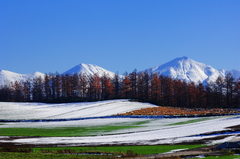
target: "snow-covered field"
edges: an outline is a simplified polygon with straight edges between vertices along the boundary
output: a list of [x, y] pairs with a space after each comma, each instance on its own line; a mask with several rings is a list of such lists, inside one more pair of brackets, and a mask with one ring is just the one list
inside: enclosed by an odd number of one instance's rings
[[[21, 143], [30, 144], [65, 144], [70, 146], [91, 145], [103, 145], [108, 144], [112, 145], [116, 144], [142, 144], [146, 145], [179, 143], [211, 138], [216, 136], [195, 136], [198, 135], [218, 131], [227, 130], [227, 127], [239, 125], [240, 121], [240, 117], [236, 116], [223, 116], [219, 117], [208, 117], [201, 121], [188, 124], [171, 125], [175, 123], [182, 122], [200, 118], [185, 118], [163, 119], [118, 118], [102, 119], [93, 119], [73, 121], [55, 122], [14, 122], [0, 123], [0, 128], [15, 127], [34, 127], [38, 128], [71, 127], [88, 127], [114, 125], [133, 125], [137, 122], [139, 127], [118, 130], [102, 134], [95, 134], [95, 136], [79, 137], [55, 137], [25, 138], [8, 140], [10, 139], [7, 137], [0, 137], [0, 143], [4, 143], [9, 142], [23, 144]], [[110, 101], [77, 103], [59, 104], [27, 103], [0, 103], [0, 119], [51, 119], [70, 118], [93, 117], [112, 115], [129, 111], [149, 107], [154, 107], [154, 105], [146, 103], [130, 102], [127, 100], [108, 100]], [[218, 140], [210, 140], [209, 143], [217, 143], [232, 139], [239, 134], [232, 134], [230, 135], [218, 135], [224, 137]]]
[[130, 102], [127, 100], [110, 100], [108, 101], [93, 102], [73, 103], [55, 104], [33, 103], [19, 103], [15, 102], [11, 103], [4, 102], [0, 102], [0, 119], [50, 119], [73, 118], [79, 118], [88, 117], [105, 116], [114, 115], [118, 113], [123, 113], [134, 110], [143, 108], [152, 107], [157, 107], [154, 105], [146, 103]]

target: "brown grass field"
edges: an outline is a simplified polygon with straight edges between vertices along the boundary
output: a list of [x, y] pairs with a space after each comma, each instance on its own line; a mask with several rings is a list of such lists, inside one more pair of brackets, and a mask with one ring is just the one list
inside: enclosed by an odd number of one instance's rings
[[231, 109], [224, 109], [220, 108], [208, 109], [198, 109], [182, 108], [163, 106], [158, 106], [160, 107], [155, 107], [147, 108], [136, 110], [129, 112], [117, 115], [177, 115], [181, 116], [190, 115], [204, 115], [202, 116], [221, 115], [240, 114], [240, 111]]

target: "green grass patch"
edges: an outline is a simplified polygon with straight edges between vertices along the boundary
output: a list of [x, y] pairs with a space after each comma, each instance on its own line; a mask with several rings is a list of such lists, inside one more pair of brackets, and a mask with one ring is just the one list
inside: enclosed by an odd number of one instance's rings
[[150, 119], [148, 120], [135, 122], [132, 122], [131, 125], [135, 125], [136, 127], [136, 125], [141, 126], [141, 125], [151, 123], [149, 122], [153, 121], [157, 119], [151, 119], [153, 120]]
[[152, 145], [150, 146], [111, 146], [103, 147], [105, 146], [97, 147], [66, 147], [48, 148], [50, 147], [44, 148], [36, 148], [32, 149], [36, 152], [40, 152], [42, 150], [48, 150], [55, 151], [67, 149], [73, 150], [79, 152], [96, 152], [115, 153], [127, 153], [127, 151], [132, 151], [132, 152], [140, 155], [144, 155], [161, 153], [170, 152], [168, 151], [179, 149], [192, 149], [202, 147], [206, 145]]
[[[38, 159], [42, 158], [47, 159], [110, 159], [117, 158], [118, 154], [123, 154], [127, 155], [128, 151], [134, 154], [143, 155], [155, 154], [160, 153], [168, 152], [172, 150], [181, 149], [187, 149], [185, 148], [191, 149], [205, 146], [203, 145], [157, 145], [155, 146], [121, 146], [99, 147], [69, 147], [49, 148], [51, 147], [45, 148], [32, 148], [33, 152], [28, 153], [18, 152], [0, 152], [0, 159], [16, 159], [14, 158], [23, 159]], [[205, 158], [207, 159], [240, 159], [240, 155], [230, 155], [230, 154], [226, 156], [211, 156]], [[88, 155], [76, 154], [83, 152], [100, 152], [111, 153], [114, 155]], [[74, 153], [67, 154], [63, 154], [64, 152], [69, 153], [67, 152], [72, 152]], [[45, 151], [48, 153], [43, 153], [41, 152]]]
[[208, 120], [212, 120], [208, 118], [197, 118], [199, 119], [194, 119], [182, 122], [179, 122], [171, 124], [165, 125], [167, 126], [180, 125], [188, 124], [193, 123], [204, 121]]
[[[33, 148], [32, 147], [31, 152], [27, 153], [19, 152], [0, 152], [0, 159], [8, 159], [12, 158], [25, 159], [34, 159], [38, 158], [51, 159], [79, 159], [77, 158], [86, 159], [110, 159], [115, 158], [120, 155], [121, 156], [134, 155], [136, 154], [141, 155], [145, 155], [161, 153], [167, 152], [172, 150], [181, 149], [191, 149], [205, 146], [203, 145], [155, 145], [153, 146], [120, 146], [98, 147], [57, 147], [37, 148]], [[106, 153], [110, 153], [113, 155], [83, 155], [79, 153], [85, 153], [87, 152], [97, 152]], [[13, 151], [13, 148], [9, 149]], [[68, 154], [63, 154], [65, 153], [70, 153]]]
[[72, 127], [54, 128], [1, 128], [0, 131], [0, 135], [5, 136], [37, 136], [54, 137], [58, 137], [65, 136], [63, 137], [80, 136], [86, 136], [102, 134], [108, 132], [115, 130], [127, 128], [128, 126], [127, 127], [117, 126], [106, 126], [104, 127]]
[[33, 136], [54, 137], [64, 137], [83, 136], [91, 136], [108, 134], [112, 134], [116, 131], [127, 129], [130, 129], [144, 127], [141, 125], [151, 122], [151, 120], [144, 120], [146, 121], [132, 122], [125, 122], [117, 124], [99, 126], [79, 127], [68, 127], [38, 128], [28, 128], [24, 127], [6, 128], [0, 128], [0, 136]]
[[96, 155], [98, 156], [90, 155], [83, 155], [65, 154], [57, 154], [39, 153], [25, 153], [7, 152], [0, 152], [0, 159], [108, 159], [115, 158], [115, 157], [108, 156], [104, 156]]
[[102, 126], [82, 127], [70, 127], [50, 128], [0, 128], [0, 135], [3, 136], [33, 136], [56, 137], [63, 137], [82, 136], [89, 136], [100, 135], [108, 133], [108, 134], [114, 131], [125, 129], [129, 129], [138, 127], [140, 126], [124, 125], [111, 125], [107, 126]]

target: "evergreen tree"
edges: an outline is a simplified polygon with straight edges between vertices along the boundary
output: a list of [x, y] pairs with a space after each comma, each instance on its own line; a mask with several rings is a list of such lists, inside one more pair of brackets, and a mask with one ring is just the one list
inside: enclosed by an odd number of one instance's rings
[[41, 77], [37, 77], [33, 79], [33, 83], [32, 90], [33, 101], [39, 102], [43, 101], [44, 97], [43, 99], [43, 79]]
[[120, 92], [120, 82], [122, 81], [120, 81], [118, 73], [115, 73], [113, 81], [113, 86], [114, 98], [120, 98], [120, 94], [119, 96]]
[[231, 73], [228, 73], [225, 78], [226, 88], [226, 102], [228, 107], [231, 107], [232, 106], [232, 102], [233, 92], [234, 85], [233, 81], [234, 79]]
[[136, 98], [137, 96], [137, 71], [135, 68], [133, 72], [129, 74], [129, 79], [131, 83], [131, 96], [130, 94], [131, 98]]
[[24, 101], [30, 101], [31, 99], [31, 83], [29, 79], [25, 81], [23, 85], [23, 91], [24, 97]]
[[44, 92], [46, 100], [50, 100], [51, 96], [52, 91], [51, 93], [50, 79], [49, 75], [45, 74], [44, 79]]

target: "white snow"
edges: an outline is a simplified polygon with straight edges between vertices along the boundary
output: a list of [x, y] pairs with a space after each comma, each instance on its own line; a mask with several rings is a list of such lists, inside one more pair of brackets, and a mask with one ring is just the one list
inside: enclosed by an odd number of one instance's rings
[[63, 73], [64, 74], [68, 74], [73, 75], [74, 73], [81, 74], [85, 74], [87, 76], [94, 76], [92, 75], [96, 74], [100, 77], [104, 76], [105, 75], [113, 79], [115, 75], [116, 74], [103, 68], [96, 65], [90, 64], [84, 64], [82, 63], [74, 67]]
[[[183, 56], [161, 65], [147, 69], [145, 70], [149, 72], [156, 73], [155, 72], [175, 79], [179, 79], [183, 80], [187, 82], [194, 82], [196, 83], [201, 82], [205, 83], [213, 81], [214, 83], [219, 76], [224, 77], [228, 73], [232, 73], [232, 74], [235, 80], [236, 79], [240, 78], [240, 70], [233, 70], [235, 69], [229, 70], [219, 69], [219, 70], [214, 68], [209, 65], [195, 61], [187, 57]], [[64, 72], [63, 74], [68, 74], [72, 75], [75, 73], [80, 74], [84, 74], [88, 76], [92, 76], [92, 75], [96, 74], [100, 77], [104, 76], [102, 75], [106, 75], [109, 77], [113, 79], [115, 75], [116, 74], [96, 65], [90, 64], [84, 64], [82, 63]], [[20, 74], [4, 70], [0, 70], [0, 85], [3, 85], [8, 84], [12, 81], [18, 81], [39, 76], [44, 77], [44, 73], [37, 72], [30, 74]], [[123, 78], [123, 75], [119, 75], [120, 78]]]
[[[7, 142], [35, 144], [67, 144], [72, 146], [77, 145], [92, 145], [115, 144], [121, 144], [125, 143], [130, 144], [134, 143], [139, 144], [151, 145], [158, 144], [166, 144], [179, 143], [185, 141], [191, 141], [210, 138], [215, 136], [193, 136], [195, 135], [218, 131], [226, 130], [228, 127], [238, 125], [240, 122], [240, 117], [230, 116], [222, 116], [220, 117], [210, 117], [203, 121], [189, 124], [175, 125], [168, 125], [170, 124], [195, 119], [197, 118], [186, 118], [164, 119], [135, 119], [129, 118], [93, 119], [74, 121], [57, 122], [17, 123], [12, 122], [10, 123], [1, 123], [4, 125], [0, 125], [0, 128], [11, 127], [36, 127], [47, 128], [75, 126], [80, 127], [84, 127], [114, 125], [131, 125], [135, 122], [145, 121], [146, 122], [137, 126], [143, 126], [141, 127], [120, 130], [111, 132], [111, 135], [106, 133], [104, 134], [97, 134], [96, 136], [78, 137], [49, 137], [17, 139], [9, 140], [4, 137], [0, 137], [0, 142]], [[25, 119], [64, 118], [89, 117], [111, 115], [137, 109], [149, 107], [153, 107], [154, 105], [146, 103], [130, 102], [127, 100], [110, 100], [108, 101], [79, 103], [57, 104], [29, 103], [0, 103], [0, 119]], [[233, 135], [225, 135], [225, 139], [211, 141], [215, 143], [231, 139], [236, 135], [232, 134]]]
[[154, 73], [158, 73], [172, 78], [175, 79], [179, 79], [183, 80], [187, 82], [193, 82], [197, 83], [202, 82], [205, 84], [208, 82], [215, 82], [216, 80], [219, 76], [224, 77], [228, 72], [232, 73], [233, 77], [236, 79], [240, 77], [240, 71], [236, 70], [227, 71], [222, 69], [223, 70], [218, 70], [206, 64], [195, 61], [189, 58], [184, 56], [184, 57], [177, 58], [171, 61], [164, 64], [147, 69], [147, 71]]
[[[77, 137], [48, 137], [38, 138], [18, 139], [11, 141], [15, 143], [19, 143], [50, 144], [59, 144], [82, 145], [95, 145], [112, 144], [116, 143], [121, 144], [125, 143], [126, 144], [130, 144], [134, 143], [141, 144], [147, 144], [151, 145], [158, 144], [168, 144], [179, 143], [185, 141], [190, 141], [209, 138], [211, 138], [214, 136], [207, 136], [197, 137], [195, 136], [191, 137], [192, 135], [196, 135], [201, 133], [205, 133], [213, 131], [218, 131], [223, 130], [227, 127], [235, 125], [240, 122], [240, 118], [238, 118], [227, 120], [227, 118], [221, 118], [217, 119], [213, 119], [208, 121], [200, 122], [192, 124], [188, 124], [171, 127], [166, 126], [164, 127], [160, 127], [156, 130], [145, 131], [141, 131], [130, 133], [111, 135], [99, 136]], [[230, 136], [226, 136], [226, 139], [218, 140], [218, 142], [229, 140], [234, 138], [234, 134]], [[0, 139], [0, 142], [10, 142], [4, 139]], [[159, 119], [160, 123], [162, 119]]]
[[0, 102], [0, 119], [52, 119], [73, 118], [92, 117], [101, 116], [105, 116], [114, 115], [118, 113], [123, 113], [134, 110], [143, 108], [152, 107], [157, 107], [153, 104], [145, 103], [130, 102], [127, 100], [107, 100], [109, 101], [93, 102], [72, 103], [54, 104], [32, 103]]

